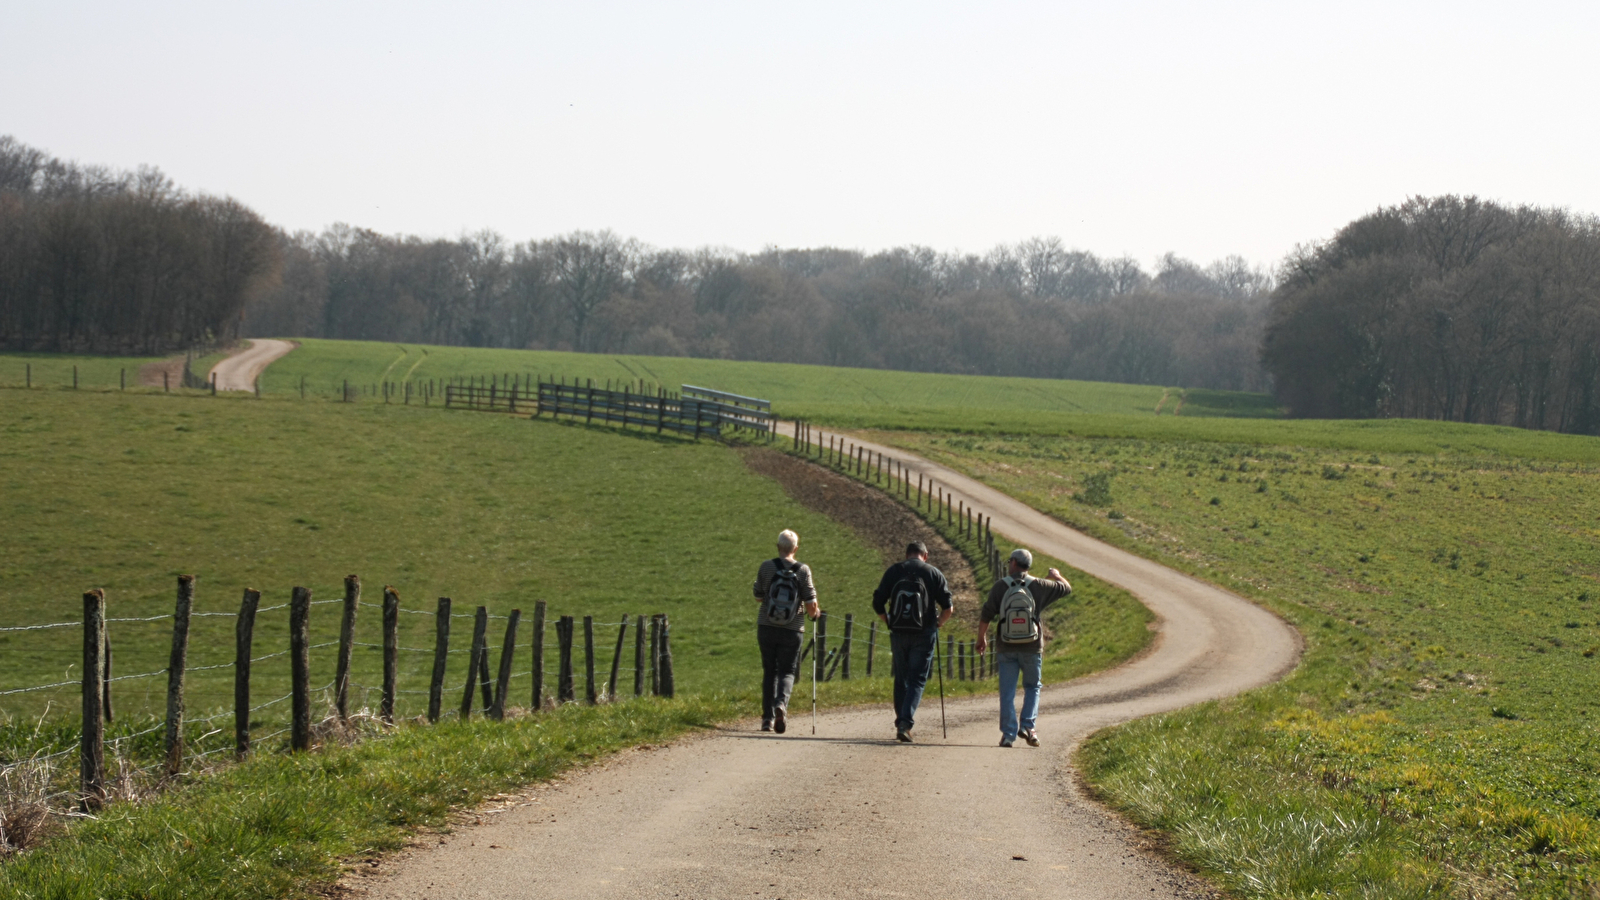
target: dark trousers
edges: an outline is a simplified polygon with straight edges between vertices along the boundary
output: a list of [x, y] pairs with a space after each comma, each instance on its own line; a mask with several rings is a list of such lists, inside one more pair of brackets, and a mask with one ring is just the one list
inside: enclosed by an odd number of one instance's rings
[[758, 626], [758, 643], [761, 651], [763, 668], [762, 689], [762, 723], [772, 723], [777, 709], [786, 709], [799, 671], [802, 645], [802, 633], [793, 629], [764, 626]]
[[894, 701], [897, 730], [910, 730], [914, 725], [915, 714], [929, 677], [939, 634], [938, 628], [916, 632], [890, 631], [891, 649], [894, 671]]

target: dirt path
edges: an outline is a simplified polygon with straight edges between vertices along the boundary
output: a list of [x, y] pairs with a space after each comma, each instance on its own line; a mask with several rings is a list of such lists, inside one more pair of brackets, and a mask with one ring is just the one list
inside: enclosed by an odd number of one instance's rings
[[384, 898], [746, 897], [1189, 898], [1209, 895], [1205, 886], [1148, 849], [1138, 834], [1079, 794], [1068, 759], [1075, 742], [1107, 725], [1228, 695], [1270, 682], [1290, 670], [1298, 657], [1298, 636], [1280, 620], [1232, 594], [1098, 542], [955, 472], [896, 450], [874, 446], [993, 515], [996, 531], [1131, 590], [1160, 617], [1152, 650], [1121, 667], [1045, 691], [1039, 725], [1044, 747], [999, 749], [995, 700], [979, 698], [949, 704], [949, 739], [940, 738], [937, 695], [924, 700], [913, 746], [894, 743], [888, 708], [825, 713], [813, 738], [809, 716], [797, 715], [786, 737], [760, 733], [750, 721], [670, 746], [627, 753], [484, 814], [485, 821], [393, 859], [354, 886]]
[[257, 379], [268, 365], [292, 351], [296, 347], [292, 342], [272, 339], [253, 339], [246, 342], [249, 346], [217, 363], [210, 371], [209, 378], [214, 379], [219, 391], [253, 391]]

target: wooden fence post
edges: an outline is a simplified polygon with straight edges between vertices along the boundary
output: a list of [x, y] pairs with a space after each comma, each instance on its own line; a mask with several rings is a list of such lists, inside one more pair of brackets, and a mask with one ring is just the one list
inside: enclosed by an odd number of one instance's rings
[[86, 811], [100, 809], [105, 799], [104, 765], [103, 678], [105, 611], [105, 598], [102, 589], [94, 589], [83, 594], [84, 622], [82, 711], [83, 717], [80, 747], [80, 763], [81, 807]]
[[652, 614], [650, 622], [649, 647], [649, 685], [651, 696], [660, 696], [659, 663], [660, 614]]
[[946, 678], [953, 678], [955, 673], [954, 664], [955, 643], [953, 635], [947, 634], [945, 637], [945, 674]]
[[617, 684], [620, 668], [620, 656], [623, 650], [625, 637], [627, 629], [627, 616], [624, 615], [620, 624], [609, 677], [607, 684], [607, 693], [609, 701], [615, 702], [617, 695]]
[[460, 718], [464, 720], [470, 717], [474, 693], [478, 686], [483, 657], [486, 652], [487, 607], [478, 605], [475, 612], [473, 634], [470, 648], [467, 672], [463, 697], [459, 712]]
[[532, 688], [531, 701], [533, 710], [537, 711], [543, 708], [544, 671], [544, 640], [547, 606], [545, 601], [537, 601], [534, 611], [532, 642]]
[[964, 681], [968, 680], [967, 675], [967, 641], [959, 641], [956, 646], [958, 660], [957, 669], [957, 680]]
[[241, 760], [247, 756], [250, 748], [250, 679], [251, 657], [253, 650], [253, 626], [260, 599], [259, 591], [246, 588], [236, 622], [235, 689], [235, 729], [236, 757]]
[[436, 643], [429, 690], [428, 718], [430, 722], [438, 722], [442, 712], [442, 693], [448, 658], [448, 648], [451, 625], [451, 614], [452, 600], [448, 597], [440, 597], [437, 602], [436, 615]]
[[586, 683], [586, 703], [592, 706], [597, 704], [597, 696], [595, 680], [595, 663], [593, 617], [587, 614], [583, 619], [585, 665]]
[[872, 676], [875, 650], [876, 633], [878, 622], [875, 618], [870, 623], [865, 672], [868, 677]]
[[574, 620], [572, 616], [563, 616], [558, 619], [557, 629], [559, 650], [558, 690], [558, 703], [575, 702], [572, 661], [572, 648], [574, 633]]
[[520, 609], [513, 609], [509, 615], [498, 669], [491, 716], [498, 720], [504, 720], [508, 688], [514, 662], [516, 639], [521, 613]]
[[398, 632], [399, 596], [394, 587], [385, 585], [383, 592], [382, 622], [383, 630], [383, 663], [382, 696], [380, 707], [380, 717], [385, 723], [393, 724], [396, 700], [399, 639]]
[[169, 659], [165, 741], [165, 773], [169, 778], [181, 771], [184, 745], [182, 728], [184, 715], [183, 689], [186, 671], [188, 636], [194, 593], [194, 575], [179, 575], [173, 629], [173, 637]]
[[352, 574], [344, 578], [344, 593], [335, 680], [335, 705], [340, 721], [348, 720], [348, 701], [351, 657], [353, 649], [353, 641], [361, 590], [359, 576]]
[[667, 614], [662, 614], [660, 634], [661, 638], [661, 695], [669, 699], [675, 697], [675, 676], [670, 641], [670, 622]]
[[643, 696], [644, 686], [645, 660], [645, 641], [646, 637], [645, 618], [644, 614], [638, 614], [635, 620], [634, 697]]
[[841, 646], [841, 663], [840, 672], [842, 680], [849, 680], [851, 675], [850, 670], [853, 623], [853, 614], [847, 613], [845, 617], [845, 627], [843, 639]]
[[816, 633], [815, 637], [816, 649], [813, 657], [814, 671], [814, 677], [818, 680], [824, 680], [823, 676], [826, 674], [823, 668], [826, 657], [827, 637], [827, 626], [828, 616], [822, 614], [816, 621]]
[[290, 606], [290, 638], [292, 714], [291, 747], [295, 751], [307, 751], [310, 745], [309, 614], [312, 592], [308, 588], [297, 586], [292, 591]]

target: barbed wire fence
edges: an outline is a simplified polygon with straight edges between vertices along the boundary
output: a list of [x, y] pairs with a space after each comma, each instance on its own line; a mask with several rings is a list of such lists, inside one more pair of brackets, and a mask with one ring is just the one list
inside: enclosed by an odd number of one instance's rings
[[[346, 577], [343, 598], [313, 600], [309, 588], [295, 587], [288, 603], [262, 607], [258, 590], [246, 589], [237, 612], [194, 610], [194, 575], [181, 575], [173, 613], [153, 616], [106, 616], [106, 594], [100, 588], [83, 593], [83, 619], [0, 626], [0, 640], [27, 639], [38, 654], [37, 640], [77, 630], [82, 646], [81, 676], [0, 689], [0, 851], [26, 846], [30, 834], [49, 818], [91, 815], [107, 803], [142, 799], [174, 783], [261, 752], [298, 752], [387, 730], [403, 712], [426, 723], [478, 713], [500, 720], [516, 709], [541, 710], [562, 704], [611, 702], [628, 695], [627, 670], [632, 669], [631, 695], [671, 697], [676, 693], [669, 618], [663, 614], [597, 622], [593, 616], [555, 618], [547, 632], [548, 605], [535, 602], [530, 635], [523, 639], [521, 610], [492, 615], [486, 606], [459, 613], [447, 596], [431, 610], [403, 608], [396, 588], [384, 586], [382, 603], [363, 602], [359, 577]], [[136, 629], [136, 643], [147, 656], [156, 631], [172, 627], [169, 664], [162, 668], [125, 674], [115, 671], [114, 647], [131, 646], [124, 637], [112, 642], [112, 627]], [[191, 626], [233, 624], [233, 660], [188, 660]], [[400, 645], [401, 614], [433, 617], [433, 647]], [[309, 625], [313, 607], [339, 605], [339, 638], [312, 643]], [[287, 649], [256, 652], [258, 622], [278, 638], [287, 624]], [[378, 610], [380, 641], [358, 640], [361, 609]], [[81, 700], [82, 718], [50, 714], [63, 694]], [[472, 619], [471, 642], [451, 647], [452, 624]], [[211, 626], [199, 645], [209, 656], [226, 643]], [[224, 696], [233, 702], [209, 703], [204, 715], [188, 716], [187, 703]], [[446, 703], [447, 677], [453, 671], [460, 684], [460, 704]], [[497, 661], [489, 643], [490, 622], [504, 623]], [[331, 661], [333, 678], [315, 684], [312, 662], [326, 676]], [[252, 690], [265, 686], [270, 689], [264, 702], [252, 702]], [[605, 649], [612, 650], [609, 671], [596, 668]], [[134, 699], [132, 715], [113, 704]], [[33, 701], [37, 717], [14, 704]], [[357, 659], [357, 648], [378, 658]], [[626, 638], [634, 637], [630, 666]], [[380, 676], [364, 681], [358, 671]]]

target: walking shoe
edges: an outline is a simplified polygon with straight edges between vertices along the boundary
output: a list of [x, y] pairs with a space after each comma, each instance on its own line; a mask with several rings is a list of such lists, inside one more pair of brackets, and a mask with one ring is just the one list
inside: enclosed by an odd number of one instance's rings
[[775, 720], [773, 726], [773, 730], [780, 735], [786, 732], [786, 711], [780, 708], [775, 711]]
[[1034, 747], [1040, 746], [1040, 741], [1034, 729], [1029, 729], [1021, 733], [1021, 736], [1029, 746]]
[[909, 730], [903, 729], [897, 729], [896, 736], [897, 741], [905, 743], [913, 743]]
[[773, 726], [771, 722], [763, 721], [761, 724], [760, 730], [763, 732], [770, 732], [773, 730]]
[[1009, 748], [1013, 747], [1013, 740], [1004, 738], [1002, 738], [999, 743], [1000, 748]]

